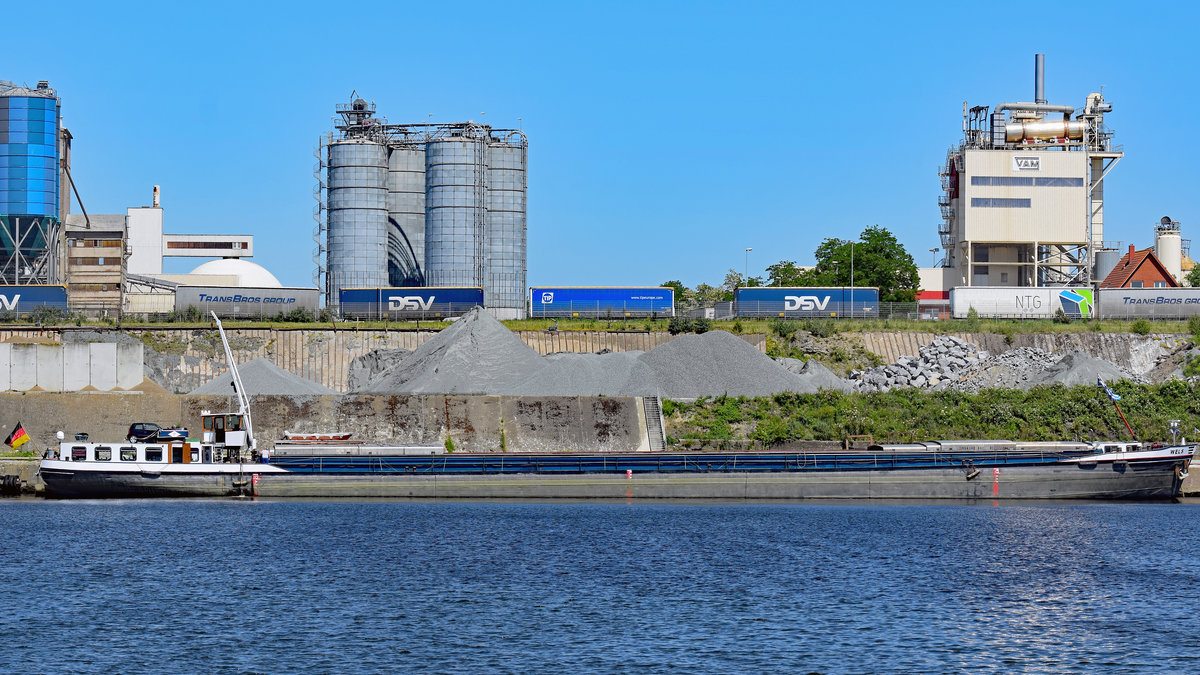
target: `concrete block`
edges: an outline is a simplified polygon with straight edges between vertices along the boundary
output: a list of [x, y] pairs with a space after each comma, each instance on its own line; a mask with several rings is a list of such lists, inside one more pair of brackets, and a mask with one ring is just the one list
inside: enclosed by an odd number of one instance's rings
[[63, 354], [62, 345], [36, 345], [37, 369], [37, 384], [43, 391], [63, 391]]
[[116, 343], [89, 343], [90, 353], [90, 385], [99, 391], [111, 391], [116, 387], [117, 359]]
[[17, 391], [27, 391], [33, 389], [37, 384], [37, 345], [29, 344], [12, 344], [11, 351], [10, 388]]
[[144, 372], [144, 344], [139, 343], [135, 344], [118, 344], [116, 359], [117, 368], [116, 381], [116, 386], [121, 389], [127, 390], [140, 385], [145, 377]]
[[5, 391], [10, 389], [10, 375], [12, 356], [12, 345], [8, 343], [0, 343], [0, 391]]
[[62, 344], [63, 352], [63, 391], [79, 391], [90, 384], [90, 345], [86, 343], [66, 343]]

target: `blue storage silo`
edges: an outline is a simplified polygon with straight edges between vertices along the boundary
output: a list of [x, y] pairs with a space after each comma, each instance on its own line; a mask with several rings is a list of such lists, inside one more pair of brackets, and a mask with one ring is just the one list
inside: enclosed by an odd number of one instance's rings
[[60, 162], [60, 103], [53, 89], [44, 80], [32, 89], [0, 81], [0, 284], [44, 284], [57, 282], [57, 244], [59, 220]]
[[506, 138], [489, 140], [488, 152], [486, 235], [485, 304], [497, 318], [506, 319], [524, 318], [527, 250], [526, 215], [526, 178], [527, 144], [524, 134], [513, 131]]
[[337, 304], [340, 288], [388, 287], [388, 148], [384, 144], [361, 138], [333, 140], [328, 146], [327, 223], [327, 264], [326, 303], [331, 306]]

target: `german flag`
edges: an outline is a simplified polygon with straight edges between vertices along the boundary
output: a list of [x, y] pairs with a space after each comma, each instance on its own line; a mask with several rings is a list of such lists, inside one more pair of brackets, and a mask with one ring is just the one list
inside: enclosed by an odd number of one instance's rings
[[29, 440], [29, 438], [19, 421], [18, 424], [5, 440], [5, 443], [14, 449], [18, 448]]

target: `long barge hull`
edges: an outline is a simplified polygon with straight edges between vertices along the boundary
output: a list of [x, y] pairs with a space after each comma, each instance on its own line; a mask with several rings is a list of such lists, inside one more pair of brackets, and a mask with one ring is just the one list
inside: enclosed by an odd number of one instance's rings
[[355, 498], [672, 499], [1169, 499], [1179, 495], [1188, 457], [1130, 462], [1093, 462], [1083, 455], [1049, 457], [1040, 453], [1008, 453], [993, 455], [839, 455], [764, 453], [691, 454], [666, 453], [653, 455], [562, 454], [520, 455], [449, 455], [385, 457], [286, 457], [274, 459], [271, 464], [229, 466], [219, 473], [121, 473], [97, 471], [43, 470], [48, 495], [56, 497], [131, 497], [256, 495], [263, 497]]

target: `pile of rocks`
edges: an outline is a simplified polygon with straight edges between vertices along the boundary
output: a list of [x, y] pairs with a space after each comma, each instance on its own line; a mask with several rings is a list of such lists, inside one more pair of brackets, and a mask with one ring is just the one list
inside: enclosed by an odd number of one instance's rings
[[952, 336], [939, 336], [930, 344], [920, 349], [918, 357], [903, 356], [896, 363], [861, 371], [852, 371], [849, 378], [856, 391], [887, 391], [898, 388], [928, 388], [943, 387], [961, 378], [965, 372], [977, 366], [989, 356], [988, 352], [980, 350], [973, 344]]
[[1030, 347], [1020, 347], [984, 359], [974, 366], [963, 371], [955, 381], [947, 383], [946, 387], [970, 393], [976, 393], [981, 390], [998, 388], [1011, 389], [1029, 389], [1032, 385], [1030, 380], [1060, 361], [1060, 357], [1041, 349]]

